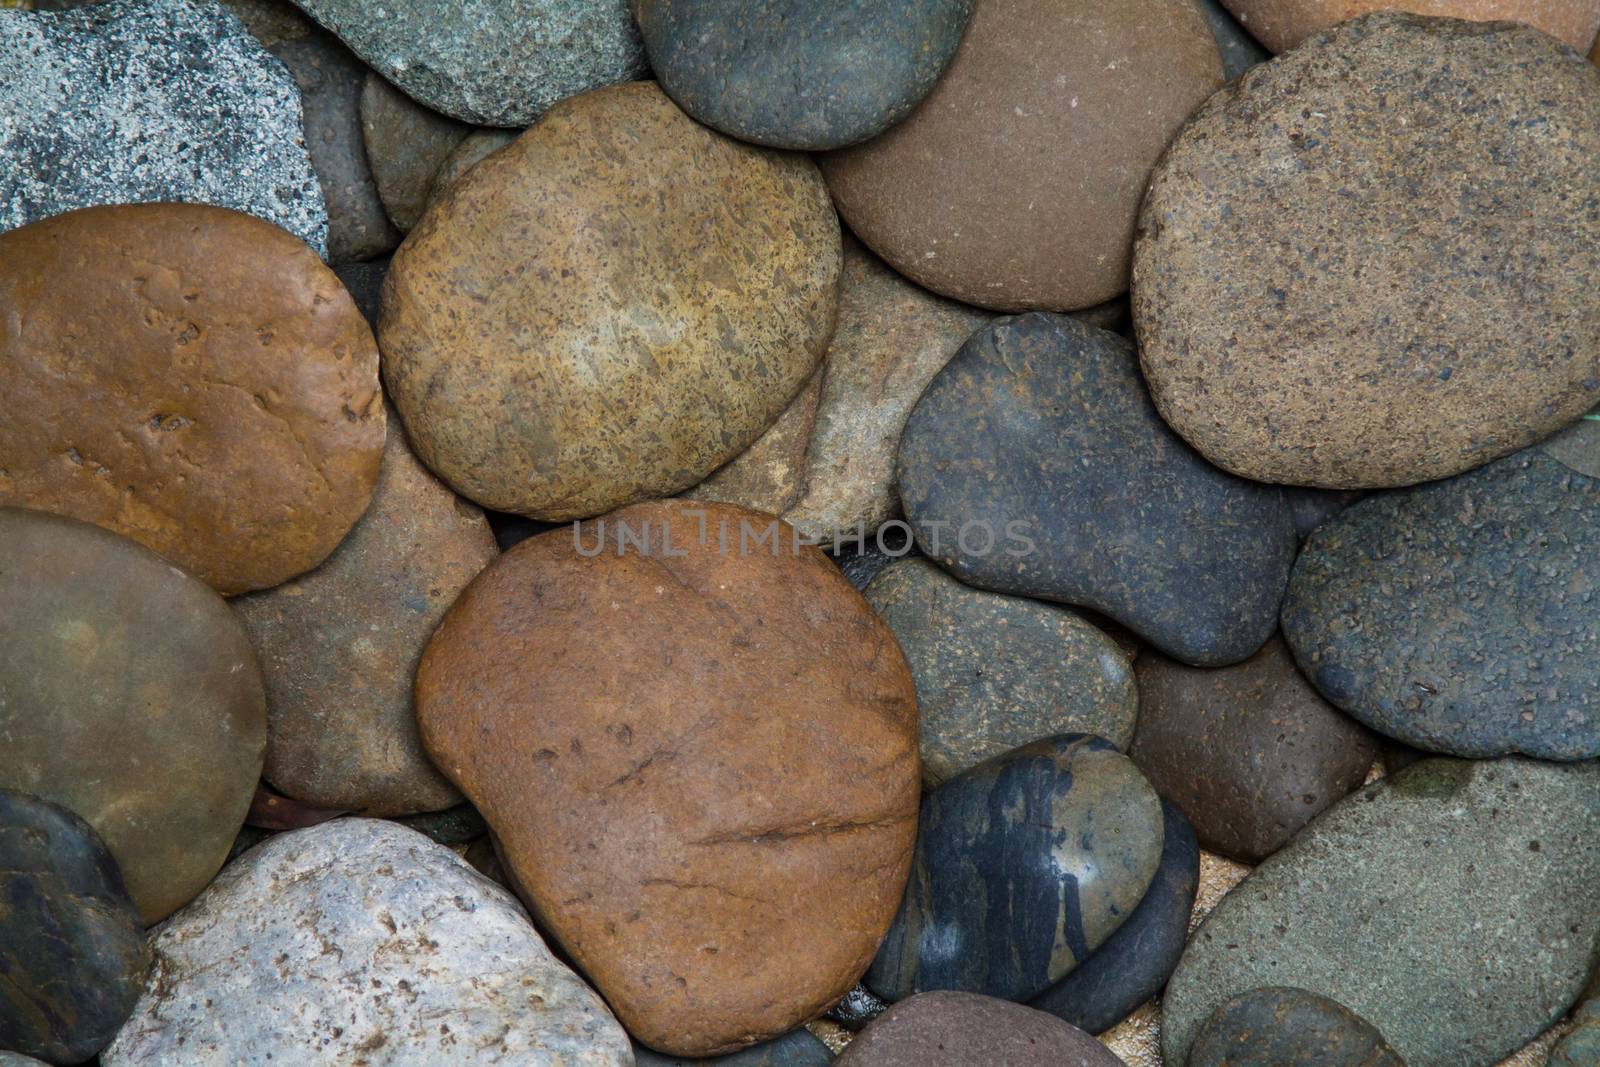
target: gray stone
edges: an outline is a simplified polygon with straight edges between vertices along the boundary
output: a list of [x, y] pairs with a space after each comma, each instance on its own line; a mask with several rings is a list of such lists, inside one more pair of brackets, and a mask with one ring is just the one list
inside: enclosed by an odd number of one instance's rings
[[388, 0], [380, 6], [364, 0], [295, 0], [306, 13], [339, 36], [358, 55], [407, 94], [428, 107], [467, 122], [500, 126], [528, 126], [556, 101], [601, 86], [639, 78], [645, 71], [641, 44], [625, 0], [463, 0], [443, 5], [435, 0]]
[[364, 146], [379, 194], [396, 228], [407, 233], [416, 225], [428, 203], [439, 167], [459, 143], [471, 133], [473, 127], [418, 104], [374, 71], [367, 75], [360, 102], [360, 116]]
[[158, 201], [205, 203], [246, 212], [280, 225], [326, 255], [328, 223], [324, 199], [302, 135], [300, 94], [293, 80], [230, 13], [205, 0], [109, 0], [91, 7], [56, 13], [11, 13], [0, 19], [0, 184], [0, 231], [90, 205]]
[[749, 1067], [822, 1067], [833, 1062], [834, 1057], [828, 1047], [804, 1029], [797, 1029], [776, 1039], [758, 1044], [731, 1054], [704, 1059], [684, 1059], [661, 1054], [638, 1045], [634, 1046], [636, 1067]]
[[1591, 989], [1591, 997], [1581, 1004], [1573, 1014], [1573, 1028], [1552, 1051], [1548, 1067], [1597, 1067], [1600, 1063], [1600, 975], [1595, 987]]
[[1230, 81], [1252, 67], [1271, 58], [1271, 53], [1252, 37], [1217, 0], [1196, 0], [1215, 38], [1222, 58], [1225, 79]]
[[597, 995], [549, 952], [514, 897], [478, 874], [449, 849], [391, 822], [344, 819], [274, 837], [240, 856], [200, 898], [162, 927], [152, 941], [156, 962], [133, 1016], [103, 1056], [104, 1067], [183, 1063], [187, 1067], [279, 1064], [336, 1067], [365, 1063], [419, 1067], [470, 1062], [538, 1067], [625, 1067], [633, 1062], [626, 1035]]
[[925, 788], [933, 788], [981, 762], [1033, 741], [1061, 733], [1094, 733], [1125, 751], [1133, 737], [1139, 701], [1129, 662], [1116, 643], [1068, 607], [983, 591], [964, 585], [923, 557], [896, 562], [872, 580], [863, 594], [895, 634], [911, 668], [917, 688], [920, 754]]
[[1203, 1028], [1191, 1053], [1188, 1067], [1406, 1067], [1373, 1026], [1338, 1003], [1303, 990], [1281, 987], [1269, 987], [1242, 994], [1221, 1006]]
[[1351, 796], [1322, 815], [1221, 901], [1192, 939], [1164, 995], [1162, 1027], [1166, 1062], [1184, 1064], [1199, 1028], [1227, 999], [1263, 986], [1292, 986], [1332, 999], [1372, 1023], [1410, 1067], [1487, 1067], [1526, 1044], [1562, 1016], [1589, 978], [1600, 922], [1600, 763], [1560, 764], [1511, 758], [1488, 762], [1429, 759]]

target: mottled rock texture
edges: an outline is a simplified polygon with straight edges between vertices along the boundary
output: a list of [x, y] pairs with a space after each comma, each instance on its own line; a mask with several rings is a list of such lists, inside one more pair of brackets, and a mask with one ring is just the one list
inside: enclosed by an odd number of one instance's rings
[[1070, 609], [1039, 601], [986, 592], [963, 584], [924, 558], [897, 561], [876, 577], [863, 594], [895, 634], [911, 668], [917, 687], [921, 757], [925, 787], [932, 788], [988, 759], [1035, 740], [1063, 733], [1095, 734], [1124, 750], [1133, 737], [1139, 700], [1130, 663], [1115, 642]]
[[1061, 3], [1056, 0], [978, 0], [962, 44], [945, 74], [913, 115], [877, 138], [822, 158], [823, 171], [842, 214], [860, 238], [911, 280], [945, 296], [1000, 310], [1073, 310], [1100, 304], [1127, 289], [1130, 245], [1140, 198], [1152, 167], [1181, 122], [1223, 81], [1217, 46], [1203, 18], [1190, 0], [1121, 0], [1117, 3]]
[[1240, 661], [1256, 651], [1272, 633], [1298, 540], [1280, 490], [1239, 479], [1209, 465], [1161, 422], [1139, 377], [1135, 349], [1126, 339], [1061, 316], [1034, 314], [999, 320], [975, 334], [929, 386], [908, 421], [898, 456], [898, 487], [922, 550], [965, 582], [995, 591], [1077, 604], [1104, 613], [1179, 660], [1211, 666]]
[[804, 158], [745, 147], [692, 121], [650, 82], [599, 90], [561, 104], [525, 135], [476, 166], [439, 198], [394, 257], [380, 321], [385, 380], [419, 456], [457, 490], [487, 507], [551, 521], [591, 516], [636, 500], [679, 493], [743, 450], [774, 422], [815, 371], [833, 329], [840, 258], [839, 225], [813, 164]]
[[315, 1067], [373, 1064], [413, 1067], [463, 1062], [541, 1067], [626, 1067], [633, 1062], [626, 1035], [598, 996], [549, 952], [513, 896], [478, 875], [450, 850], [391, 822], [343, 819], [271, 838], [232, 863], [200, 899], [162, 927], [152, 941], [156, 964], [132, 1018], [102, 1059], [106, 1067], [138, 1067], [158, 1063], [203, 1067], [292, 1063]]
[[233, 605], [260, 657], [268, 695], [268, 744], [264, 776], [287, 796], [325, 808], [379, 815], [400, 815], [443, 808], [459, 801], [460, 795], [429, 761], [417, 733], [412, 695], [415, 666], [437, 623], [465, 585], [499, 553], [482, 511], [449, 490], [414, 459], [397, 424], [390, 432], [373, 504], [332, 556], [317, 569], [276, 588], [236, 599]]
[[466, 122], [503, 126], [527, 126], [560, 99], [640, 76], [645, 70], [638, 34], [624, 0], [470, 0], [442, 5], [433, 0], [388, 0], [380, 6], [361, 0], [294, 0], [307, 13], [340, 37], [357, 55], [410, 96], [428, 107]]
[[416, 103], [376, 72], [367, 73], [358, 106], [363, 143], [378, 193], [392, 222], [401, 232], [408, 232], [416, 225], [429, 201], [437, 173], [449, 154], [474, 128]]
[[1600, 28], [1600, 4], [1593, 0], [1221, 0], [1253, 35], [1275, 52], [1284, 51], [1340, 21], [1379, 10], [1397, 9], [1425, 16], [1487, 21], [1528, 23], [1583, 53], [1590, 49]]
[[[767, 516], [726, 506], [675, 501], [637, 505], [575, 530], [560, 529], [522, 542], [475, 579], [440, 624], [417, 673], [418, 720], [428, 751], [487, 817], [525, 900], [643, 1044], [677, 1056], [717, 1055], [785, 1033], [837, 1001], [863, 972], [896, 911], [911, 860], [918, 794], [914, 684], [891, 634], [832, 564], [813, 547], [792, 548], [795, 532]], [[743, 534], [771, 527], [780, 541], [755, 546]]]
[[1255, 480], [1337, 488], [1396, 486], [1445, 477], [1517, 450], [1571, 422], [1600, 398], [1600, 306], [1589, 298], [1600, 255], [1600, 70], [1543, 34], [1525, 27], [1380, 13], [1348, 22], [1237, 81], [1208, 101], [1177, 136], [1151, 181], [1134, 253], [1134, 314], [1145, 376], [1162, 416], [1215, 464]]
[[954, 55], [973, 8], [973, 0], [842, 0], [821, 4], [806, 0], [631, 0], [649, 60], [665, 91], [691, 116], [732, 136], [777, 148], [823, 151], [866, 140], [908, 115], [932, 87]]
[[0, 319], [16, 325], [0, 334], [0, 391], [10, 410], [0, 426], [0, 503], [36, 507], [91, 521], [138, 540], [227, 594], [272, 586], [316, 566], [332, 551], [367, 507], [377, 476], [385, 425], [373, 336], [338, 279], [301, 241], [257, 218], [213, 207], [181, 204], [139, 204], [82, 209], [0, 235]]
[[1202, 1029], [1189, 1056], [1188, 1067], [1406, 1067], [1371, 1024], [1332, 1000], [1295, 988], [1269, 987], [1242, 994], [1222, 1004]]
[[0, 20], [0, 110], [8, 119], [0, 129], [0, 231], [91, 205], [155, 201], [205, 202], [254, 214], [286, 229], [324, 254], [329, 223], [323, 198], [303, 137], [300, 96], [294, 81], [229, 12], [202, 0], [111, 0], [78, 10], [32, 14], [12, 13]]
[[130, 540], [75, 520], [14, 508], [0, 508], [0, 736], [0, 788], [21, 790], [62, 805], [93, 826], [119, 864], [125, 884], [145, 923], [158, 921], [194, 897], [219, 870], [247, 811], [261, 771], [266, 731], [264, 694], [255, 655], [228, 607], [211, 589]]
[[1410, 1067], [1487, 1067], [1528, 1042], [1563, 1014], [1587, 982], [1600, 929], [1600, 882], [1592, 876], [1600, 857], [1600, 763], [1564, 764], [1510, 758], [1486, 762], [1429, 759], [1363, 790], [1330, 809], [1224, 898], [1193, 938], [1163, 997], [1163, 1039], [1168, 1063], [1184, 1063], [1199, 1029], [1225, 1000], [1268, 984], [1295, 987], [1332, 999], [1372, 1023]]
[[[23, 793], [0, 790], [0, 934], [0, 1045], [62, 1063], [78, 1063], [91, 1057], [111, 1040], [134, 1006], [150, 961], [143, 930], [114, 859], [89, 825], [65, 809]], [[9, 1061], [0, 1053], [0, 1067]]]
[[825, 362], [789, 406], [763, 435], [735, 458], [715, 471], [698, 485], [683, 494], [686, 498], [727, 503], [774, 515], [783, 515], [800, 494], [803, 484], [806, 451], [816, 420], [827, 371]]
[[995, 1067], [1120, 1067], [1120, 1061], [1090, 1036], [1043, 1012], [981, 995], [956, 992], [929, 992], [908, 999], [890, 1009], [855, 1039], [836, 1062], [842, 1067]]

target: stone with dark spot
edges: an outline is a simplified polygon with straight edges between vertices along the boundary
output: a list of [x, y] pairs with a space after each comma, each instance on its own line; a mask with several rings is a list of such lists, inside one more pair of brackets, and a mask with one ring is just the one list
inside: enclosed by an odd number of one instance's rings
[[1244, 477], [1270, 482], [1348, 489], [1406, 485], [1456, 474], [1515, 451], [1565, 426], [1600, 399], [1600, 305], [1591, 299], [1600, 253], [1600, 70], [1541, 32], [1509, 23], [1477, 23], [1384, 12], [1351, 20], [1246, 75], [1207, 101], [1176, 137], [1150, 181], [1133, 258], [1134, 315], [1146, 380], [1163, 418], [1211, 461]]
[[[1423, 750], [1477, 757], [1519, 753], [1550, 759], [1586, 759], [1600, 755], [1600, 629], [1594, 624], [1600, 595], [1600, 481], [1568, 466], [1542, 445], [1455, 478], [1374, 497], [1357, 504], [1316, 531], [1296, 565], [1283, 612], [1284, 633], [1301, 667], [1331, 701], [1378, 731]], [[1600, 440], [1600, 422], [1584, 422], [1582, 435]]]
[[634, 1054], [637, 1067], [694, 1067], [698, 1064], [707, 1067], [825, 1067], [835, 1060], [827, 1046], [803, 1029], [797, 1029], [779, 1038], [726, 1055], [705, 1059], [688, 1060], [660, 1054], [635, 1043]]
[[821, 4], [808, 0], [631, 0], [648, 58], [664, 90], [693, 117], [730, 135], [776, 148], [823, 151], [866, 140], [906, 117], [927, 94], [954, 55], [973, 7], [973, 0], [837, 0]]
[[1185, 1064], [1201, 1026], [1232, 997], [1265, 986], [1291, 986], [1331, 999], [1370, 1022], [1409, 1067], [1488, 1067], [1532, 1040], [1561, 1017], [1588, 981], [1600, 924], [1600, 762], [1561, 764], [1512, 757], [1493, 761], [1427, 760], [1355, 793], [1324, 813], [1225, 897], [1195, 933], [1162, 998], [1165, 1062]]
[[35, 511], [0, 507], [0, 750], [0, 788], [25, 791], [68, 808], [94, 827], [120, 865], [123, 880], [145, 923], [155, 923], [193, 898], [220, 869], [250, 805], [260, 776], [266, 735], [265, 697], [254, 651], [228, 606], [208, 586], [136, 543], [92, 525]]
[[428, 752], [485, 816], [500, 845], [507, 872], [548, 930], [601, 991], [640, 1043], [677, 1057], [724, 1054], [785, 1033], [822, 1013], [858, 980], [894, 916], [911, 862], [919, 788], [914, 683], [892, 635], [830, 561], [770, 516], [721, 504], [670, 501], [636, 505], [575, 529], [563, 528], [523, 541], [483, 572], [445, 614], [416, 675], [419, 725]]
[[840, 253], [839, 223], [813, 164], [805, 157], [750, 148], [693, 122], [650, 82], [605, 88], [562, 103], [528, 132], [475, 166], [442, 194], [393, 259], [380, 320], [385, 379], [417, 455], [459, 492], [485, 506], [553, 522], [589, 516], [638, 500], [680, 493], [741, 452], [772, 424], [811, 378], [833, 332]]
[[438, 171], [453, 150], [474, 131], [472, 126], [426, 108], [401, 92], [375, 71], [366, 75], [358, 106], [363, 144], [376, 187], [391, 221], [402, 232], [408, 232], [416, 225], [429, 201]]
[[1304, 990], [1280, 987], [1265, 987], [1233, 998], [1217, 1009], [1201, 1031], [1190, 1054], [1187, 1067], [1407, 1067], [1386, 1043], [1380, 1033], [1368, 1022], [1336, 1002]]
[[1163, 847], [1159, 866], [1147, 892], [1131, 916], [1086, 960], [1059, 982], [1028, 1002], [1030, 1006], [1058, 1017], [1087, 1033], [1098, 1034], [1113, 1028], [1161, 990], [1182, 955], [1188, 935], [1190, 918], [1198, 888], [1200, 853], [1194, 830], [1178, 808], [1163, 800]]
[[1222, 59], [1225, 80], [1232, 80], [1254, 66], [1271, 58], [1271, 54], [1238, 22], [1218, 0], [1196, 0], [1216, 40]]
[[1209, 466], [1160, 420], [1140, 380], [1134, 348], [1126, 339], [1058, 315], [1032, 314], [998, 321], [975, 334], [929, 386], [907, 423], [899, 452], [898, 481], [907, 516], [924, 551], [966, 583], [995, 591], [1071, 603], [1103, 613], [1177, 659], [1208, 666], [1238, 662], [1257, 650], [1272, 633], [1298, 540], [1280, 490], [1245, 481]]
[[1091, 1036], [1044, 1012], [985, 996], [958, 992], [928, 992], [909, 998], [889, 1010], [852, 1041], [837, 1061], [840, 1067], [1086, 1067], [1122, 1067], [1121, 1061]]
[[1256, 654], [1239, 665], [1213, 670], [1194, 669], [1150, 651], [1136, 660], [1140, 707], [1138, 729], [1128, 753], [1162, 796], [1178, 805], [1190, 817], [1203, 848], [1252, 865], [1271, 855], [1320, 812], [1361, 785], [1379, 752], [1376, 740], [1363, 727], [1326, 703], [1299, 671], [1283, 642], [1276, 636]]
[[1595, 0], [1221, 0], [1255, 36], [1275, 52], [1283, 52], [1343, 20], [1378, 10], [1395, 9], [1431, 17], [1525, 23], [1557, 38], [1581, 52], [1589, 50], [1600, 27], [1600, 3]]
[[1036, 996], [1088, 959], [1134, 912], [1156, 874], [1162, 854], [1163, 820], [1159, 798], [1131, 762], [1105, 740], [1084, 735], [1063, 735], [1034, 742], [979, 765], [927, 795], [922, 806], [910, 883], [899, 912], [865, 978], [870, 989], [892, 1001], [930, 990], [951, 989], [1022, 1001]]
[[1117, 644], [1070, 609], [1039, 601], [986, 592], [963, 584], [924, 558], [896, 562], [872, 580], [863, 595], [895, 634], [911, 668], [918, 693], [920, 750], [925, 788], [933, 788], [988, 759], [1038, 739], [1064, 733], [1094, 733], [1124, 751], [1133, 737], [1139, 700], [1130, 663]]
[[[368, 506], [377, 479], [385, 429], [376, 344], [368, 327], [337, 277], [300, 240], [260, 219], [215, 207], [187, 204], [132, 204], [82, 209], [0, 235], [0, 321], [15, 325], [0, 332], [0, 392], [9, 406], [0, 424], [0, 503], [40, 508], [92, 521], [138, 540], [228, 595], [272, 586], [315, 567], [332, 552]], [[44, 285], [46, 278], [71, 278], [71, 285]]]
[[69, 811], [26, 794], [0, 788], [0, 936], [0, 1046], [61, 1063], [78, 1063], [93, 1056], [110, 1041], [132, 1010], [151, 960], [137, 912], [128, 896], [115, 861], [92, 828]]

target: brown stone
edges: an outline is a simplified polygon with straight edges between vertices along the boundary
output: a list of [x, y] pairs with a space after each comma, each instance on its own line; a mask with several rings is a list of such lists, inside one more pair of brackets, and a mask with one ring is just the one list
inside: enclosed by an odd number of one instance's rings
[[[641, 1043], [677, 1056], [709, 1056], [776, 1036], [821, 1013], [863, 974], [899, 905], [913, 850], [919, 779], [913, 682], [893, 637], [829, 560], [771, 517], [723, 505], [673, 501], [635, 505], [575, 531], [558, 530], [521, 542], [475, 580], [448, 613], [425, 652], [416, 680], [419, 723], [429, 753], [484, 814], [541, 926], [556, 937]], [[772, 526], [782, 543], [756, 545], [745, 536]]]
[[686, 498], [727, 503], [774, 515], [782, 515], [795, 501], [802, 490], [807, 448], [812, 435], [827, 369], [825, 364], [813, 374], [810, 381], [774, 424], [744, 452], [714, 472], [697, 486], [683, 494]]
[[1119, 0], [1115, 3], [1062, 3], [1057, 0], [978, 0], [965, 36], [945, 75], [911, 116], [874, 140], [822, 157], [824, 174], [841, 212], [856, 234], [905, 276], [942, 295], [999, 310], [1075, 310], [1102, 303], [1126, 289], [1135, 218], [1147, 177], [1166, 144], [1188, 114], [1222, 83], [1221, 55], [1202, 15], [1190, 0]]
[[551, 522], [589, 516], [632, 501], [682, 492], [745, 449], [773, 423], [812, 376], [833, 329], [840, 254], [838, 222], [813, 164], [805, 157], [750, 148], [689, 120], [652, 82], [602, 88], [561, 102], [520, 138], [475, 166], [436, 201], [392, 260], [380, 322], [386, 381], [418, 455], [458, 491], [488, 507]]
[[1211, 670], [1189, 667], [1148, 649], [1134, 662], [1139, 691], [1139, 718], [1129, 754], [1160, 794], [1188, 815], [1203, 848], [1252, 864], [1274, 853], [1317, 814], [1361, 785], [1379, 750], [1370, 732], [1325, 702], [1298, 670], [1280, 638], [1275, 636], [1260, 651], [1239, 665]]
[[1346, 19], [1381, 10], [1392, 9], [1428, 16], [1487, 21], [1509, 21], [1529, 24], [1583, 52], [1593, 45], [1600, 26], [1600, 3], [1595, 0], [1221, 0], [1254, 37], [1276, 53], [1294, 47], [1311, 35]]
[[1381, 13], [1350, 21], [1240, 78], [1206, 104], [1177, 137], [1150, 183], [1134, 258], [1134, 312], [1146, 379], [1163, 418], [1213, 463], [1252, 480], [1345, 489], [1403, 485], [1450, 476], [1526, 446], [1572, 422], [1600, 398], [1600, 305], [1591, 297], [1600, 264], [1600, 73], [1543, 33], [1524, 27]]
[[16, 508], [0, 508], [0, 739], [0, 789], [20, 790], [67, 807], [89, 823], [106, 843], [145, 925], [163, 918], [199, 894], [221, 867], [249, 809], [262, 766], [266, 727], [262, 680], [249, 641], [223, 601], [208, 586], [127, 538], [69, 518]]
[[452, 151], [474, 130], [472, 126], [426, 108], [401, 92], [376, 72], [368, 72], [359, 104], [363, 140], [368, 160], [381, 199], [395, 227], [408, 233], [416, 224], [428, 204], [437, 173]]
[[373, 504], [338, 549], [317, 569], [276, 588], [239, 598], [233, 604], [261, 659], [268, 695], [269, 729], [265, 776], [275, 787], [294, 799], [325, 808], [376, 815], [400, 815], [446, 808], [461, 797], [425, 756], [417, 731], [412, 696], [415, 667], [428, 638], [461, 589], [499, 553], [482, 510], [456, 496], [414, 459], [397, 424], [389, 435]]
[[272, 586], [317, 565], [331, 552], [367, 507], [377, 476], [385, 428], [373, 335], [336, 276], [298, 239], [267, 222], [225, 209], [179, 203], [84, 208], [0, 235], [0, 324], [0, 390], [8, 409], [0, 424], [0, 503], [34, 507], [91, 521], [136, 539], [227, 594]]

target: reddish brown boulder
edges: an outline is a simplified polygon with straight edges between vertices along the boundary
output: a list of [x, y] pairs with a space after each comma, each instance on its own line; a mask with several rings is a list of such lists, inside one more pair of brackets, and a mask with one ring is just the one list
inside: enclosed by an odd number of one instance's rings
[[139, 541], [227, 594], [272, 586], [316, 566], [333, 550], [366, 508], [376, 481], [386, 428], [373, 334], [338, 279], [303, 242], [268, 222], [221, 208], [181, 203], [88, 207], [0, 234], [0, 324], [0, 386], [7, 414], [0, 422], [0, 503], [42, 509], [90, 521]]
[[1309, 36], [1340, 21], [1379, 10], [1399, 10], [1422, 15], [1482, 21], [1508, 21], [1526, 23], [1566, 42], [1580, 51], [1589, 51], [1600, 28], [1600, 3], [1595, 0], [1221, 0], [1253, 36], [1275, 52], [1293, 47]]
[[[674, 1055], [701, 1056], [729, 1051], [785, 1032], [824, 1010], [863, 974], [899, 905], [913, 850], [919, 778], [913, 681], [893, 637], [832, 563], [772, 517], [724, 505], [673, 501], [633, 506], [575, 530], [561, 529], [520, 543], [478, 577], [447, 614], [418, 667], [417, 702], [422, 739], [437, 763], [484, 813], [530, 906], [642, 1043]], [[782, 543], [752, 543], [770, 528]]]

